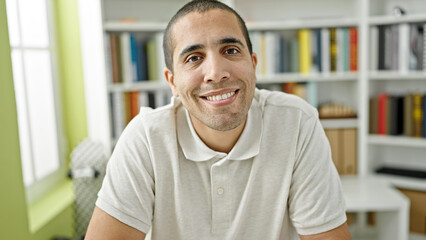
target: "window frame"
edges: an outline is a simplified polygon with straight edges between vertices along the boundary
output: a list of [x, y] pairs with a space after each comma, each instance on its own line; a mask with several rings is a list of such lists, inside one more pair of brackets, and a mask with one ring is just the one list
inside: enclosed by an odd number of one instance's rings
[[[62, 108], [61, 89], [60, 87], [58, 53], [56, 28], [54, 19], [53, 4], [51, 0], [42, 0], [46, 8], [46, 14], [48, 37], [49, 42], [47, 47], [29, 47], [24, 45], [22, 39], [22, 25], [20, 17], [20, 0], [6, 0], [6, 13], [8, 13], [8, 4], [16, 4], [20, 41], [18, 45], [12, 45], [9, 40], [11, 51], [11, 56], [14, 49], [21, 52], [22, 69], [25, 73], [24, 53], [27, 50], [34, 50], [47, 51], [50, 58], [50, 73], [52, 81], [53, 97], [53, 111], [54, 121], [57, 129], [56, 134], [58, 155], [56, 159], [59, 166], [50, 173], [40, 178], [37, 177], [35, 168], [34, 153], [31, 138], [29, 142], [30, 153], [31, 159], [32, 183], [28, 185], [25, 184], [26, 196], [27, 204], [32, 204], [44, 196], [44, 195], [58, 186], [66, 179], [67, 175], [68, 167], [66, 163], [68, 150], [66, 145], [67, 141], [64, 133]], [[25, 123], [29, 130], [29, 126], [31, 121], [28, 111], [28, 92], [24, 85], [24, 92], [25, 98], [24, 103], [25, 107]], [[22, 171], [24, 168], [24, 162], [22, 159], [22, 146], [21, 149], [21, 157]], [[23, 79], [24, 84], [27, 80], [24, 72]], [[18, 122], [18, 129], [21, 131], [20, 123], [21, 119]], [[17, 105], [18, 119], [20, 118], [19, 110]], [[28, 133], [28, 136], [33, 137], [31, 133]], [[20, 139], [20, 146], [23, 140]], [[21, 175], [24, 177], [24, 170]], [[18, 98], [17, 103], [18, 106]]]

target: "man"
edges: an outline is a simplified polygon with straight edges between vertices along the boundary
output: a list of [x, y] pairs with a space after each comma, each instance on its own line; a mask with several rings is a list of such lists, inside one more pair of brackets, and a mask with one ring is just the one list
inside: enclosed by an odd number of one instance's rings
[[166, 64], [165, 76], [174, 94], [171, 104], [155, 110], [143, 108], [122, 134], [109, 163], [107, 172], [87, 234], [85, 239], [143, 239], [149, 231], [152, 239], [266, 239], [351, 239], [346, 223], [345, 208], [338, 176], [331, 160], [329, 144], [320, 125], [317, 111], [298, 98], [287, 94], [255, 89], [257, 56], [251, 50], [251, 45], [245, 25], [237, 13], [222, 3], [211, 0], [201, 0], [188, 3], [172, 18], [165, 32], [164, 45]]

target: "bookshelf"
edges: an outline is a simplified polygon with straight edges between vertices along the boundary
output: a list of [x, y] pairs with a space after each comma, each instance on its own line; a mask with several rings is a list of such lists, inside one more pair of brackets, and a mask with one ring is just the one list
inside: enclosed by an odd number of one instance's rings
[[[277, 33], [285, 37], [295, 37], [300, 29], [357, 28], [357, 71], [321, 71], [305, 73], [295, 72], [271, 72], [258, 75], [258, 87], [280, 90], [283, 84], [292, 82], [314, 84], [317, 104], [334, 101], [346, 104], [355, 110], [357, 119], [343, 119], [321, 120], [325, 128], [357, 128], [357, 175], [361, 177], [376, 176], [375, 169], [382, 165], [408, 166], [426, 170], [426, 138], [418, 138], [398, 136], [381, 136], [369, 134], [369, 120], [370, 116], [369, 99], [382, 92], [401, 94], [418, 91], [426, 94], [426, 71], [405, 69], [384, 70], [372, 69], [371, 57], [373, 46], [371, 29], [378, 26], [426, 23], [426, 5], [423, 0], [329, 0], [319, 1], [313, 0], [287, 1], [265, 0], [229, 0], [225, 2], [236, 9], [246, 21], [249, 32], [268, 33]], [[100, 141], [107, 147], [109, 154], [116, 141], [111, 135], [114, 123], [111, 118], [111, 94], [134, 91], [167, 94], [168, 86], [163, 78], [151, 81], [128, 82], [111, 84], [107, 34], [128, 32], [136, 34], [138, 38], [143, 40], [162, 32], [171, 17], [187, 0], [146, 0], [142, 1], [126, 0], [97, 0], [95, 1], [79, 1], [80, 20], [89, 136], [93, 139]], [[422, 180], [380, 175], [380, 177], [397, 186], [420, 191], [426, 191]], [[391, 12], [396, 5], [406, 10], [406, 14], [398, 17]], [[136, 19], [134, 22], [121, 22], [122, 17]]]

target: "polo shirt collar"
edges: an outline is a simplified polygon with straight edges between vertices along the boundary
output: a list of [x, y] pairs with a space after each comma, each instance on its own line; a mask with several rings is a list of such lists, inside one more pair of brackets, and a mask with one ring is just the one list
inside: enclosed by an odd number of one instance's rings
[[193, 161], [206, 161], [216, 157], [221, 158], [227, 157], [228, 159], [235, 160], [242, 160], [249, 159], [255, 156], [259, 153], [263, 126], [262, 114], [259, 105], [254, 98], [252, 104], [249, 110], [246, 125], [240, 137], [235, 145], [232, 149], [229, 154], [212, 150], [201, 140], [193, 127], [187, 110], [183, 107], [178, 110], [177, 115], [177, 120], [178, 122], [177, 127], [178, 141], [186, 158]]

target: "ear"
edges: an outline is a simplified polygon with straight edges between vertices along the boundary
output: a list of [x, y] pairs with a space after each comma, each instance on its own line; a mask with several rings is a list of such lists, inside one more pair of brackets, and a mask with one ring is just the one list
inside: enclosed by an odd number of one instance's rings
[[256, 69], [257, 63], [257, 55], [254, 51], [252, 54], [252, 56], [253, 68]]
[[176, 92], [176, 87], [174, 81], [174, 76], [171, 70], [170, 70], [166, 67], [165, 69], [164, 67], [164, 72], [165, 78], [168, 83], [171, 90], [174, 96], [177, 97], [179, 96], [177, 90]]

